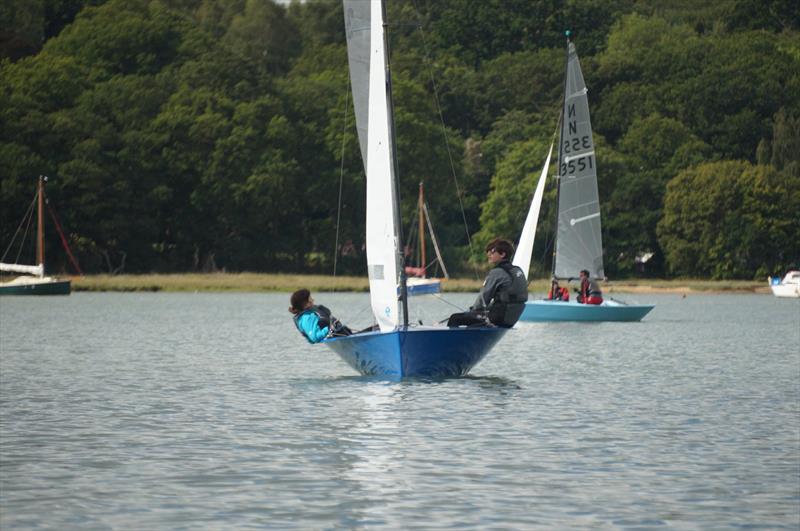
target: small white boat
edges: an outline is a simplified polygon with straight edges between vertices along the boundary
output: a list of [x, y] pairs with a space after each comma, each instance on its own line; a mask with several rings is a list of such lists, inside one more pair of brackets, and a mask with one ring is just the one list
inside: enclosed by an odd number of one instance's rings
[[777, 297], [788, 298], [800, 298], [800, 271], [796, 270], [792, 270], [787, 273], [782, 280], [778, 277], [769, 277], [770, 286], [774, 295]]

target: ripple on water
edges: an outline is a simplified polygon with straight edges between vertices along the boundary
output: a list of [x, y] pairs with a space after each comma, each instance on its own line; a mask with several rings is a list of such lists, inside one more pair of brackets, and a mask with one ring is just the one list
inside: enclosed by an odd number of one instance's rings
[[[287, 317], [285, 295], [211, 294], [78, 294], [53, 300], [20, 298], [2, 299], [0, 314], [0, 528], [239, 529], [249, 527], [292, 529], [369, 528], [395, 529], [660, 527], [705, 528], [756, 527], [795, 528], [800, 516], [800, 443], [798, 439], [800, 308], [767, 296], [642, 296], [658, 306], [643, 323], [522, 323], [467, 378], [389, 382], [357, 376], [330, 350], [302, 342]], [[345, 322], [362, 325], [364, 294], [319, 294], [320, 301], [336, 309]], [[450, 312], [426, 301], [428, 314]], [[454, 295], [456, 303], [467, 306], [472, 296]], [[41, 340], [32, 346], [32, 322]]]

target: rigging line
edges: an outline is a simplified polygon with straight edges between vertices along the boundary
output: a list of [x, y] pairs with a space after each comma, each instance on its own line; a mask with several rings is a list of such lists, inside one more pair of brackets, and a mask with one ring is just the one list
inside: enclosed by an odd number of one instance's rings
[[[335, 239], [333, 271], [333, 277], [336, 278], [339, 249], [339, 240], [340, 222], [342, 206], [342, 201], [343, 179], [346, 140], [347, 120], [350, 101], [349, 99], [350, 87], [346, 83], [346, 101], [344, 111], [344, 125], [342, 135], [342, 142], [340, 168], [340, 178], [338, 194], [337, 213]], [[349, 80], [349, 71], [348, 73], [348, 82]]]
[[[449, 305], [460, 310], [460, 311], [464, 311], [464, 308], [449, 301], [444, 298], [439, 294], [434, 292], [433, 296], [444, 303]], [[443, 320], [446, 321], [447, 319]]]
[[77, 261], [70, 248], [62, 227], [53, 207], [48, 200], [46, 203], [50, 214], [61, 240], [62, 245], [76, 271], [80, 276], [84, 276], [82, 271]]
[[[32, 218], [32, 212], [38, 196], [38, 194], [35, 194], [33, 199], [13, 236], [0, 261], [4, 261], [6, 257], [11, 249], [16, 238], [26, 221], [27, 220], [28, 224], [25, 230], [25, 234], [30, 226], [30, 222]], [[24, 237], [20, 245], [20, 249], [14, 263], [18, 263], [22, 248], [24, 245]]]
[[[15, 258], [15, 263], [19, 263], [19, 260], [23, 250], [27, 236], [33, 232], [32, 228], [33, 216], [33, 205], [32, 205], [27, 216], [27, 223], [25, 228], [22, 234], [22, 239], [20, 243], [19, 249]], [[38, 253], [36, 253], [36, 259], [32, 260], [37, 266]], [[34, 203], [38, 198], [38, 191], [34, 199]], [[35, 242], [34, 245], [35, 248]]]
[[360, 310], [353, 316], [351, 316], [351, 319], [356, 320], [362, 316], [367, 310], [371, 310], [371, 307], [368, 305], [364, 306], [362, 305]]
[[435, 235], [430, 217], [428, 213], [427, 204], [423, 202], [423, 210], [425, 215], [425, 219], [429, 230], [436, 255], [436, 257], [444, 273], [445, 278], [449, 278], [443, 259], [441, 255], [437, 240]]
[[[426, 62], [434, 94], [434, 98], [441, 124], [452, 175], [455, 184], [463, 221], [467, 238], [469, 248], [470, 256], [474, 254], [473, 246], [466, 218], [461, 191], [457, 176], [455, 171], [452, 153], [449, 145], [449, 141], [438, 94], [438, 89], [433, 74], [424, 28], [420, 22], [418, 25], [422, 38]], [[473, 262], [473, 270], [477, 280], [479, 275], [477, 264]], [[414, 0], [414, 7], [419, 19], [421, 18], [416, 0]]]

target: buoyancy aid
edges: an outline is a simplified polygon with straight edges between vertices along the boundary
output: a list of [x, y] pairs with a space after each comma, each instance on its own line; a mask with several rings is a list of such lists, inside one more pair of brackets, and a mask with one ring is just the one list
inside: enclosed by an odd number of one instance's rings
[[569, 292], [568, 288], [564, 287], [557, 287], [554, 292], [552, 286], [547, 296], [547, 300], [554, 300], [569, 301]]
[[316, 314], [318, 318], [318, 324], [319, 330], [330, 326], [331, 320], [331, 311], [326, 307], [322, 305], [314, 305], [302, 312], [298, 313], [293, 316], [293, 322], [300, 333], [311, 343], [313, 343], [300, 326], [299, 321], [300, 317], [305, 314], [310, 312]]
[[528, 298], [527, 280], [522, 269], [514, 265], [507, 261], [496, 264], [496, 267], [502, 269], [510, 278], [511, 284], [500, 289], [491, 302], [488, 309], [488, 317], [491, 322], [497, 326], [510, 327], [516, 323], [524, 310], [524, 305]]
[[578, 302], [581, 302], [585, 304], [591, 304], [598, 305], [603, 303], [602, 292], [596, 282], [587, 278], [586, 280], [581, 282], [581, 296]]

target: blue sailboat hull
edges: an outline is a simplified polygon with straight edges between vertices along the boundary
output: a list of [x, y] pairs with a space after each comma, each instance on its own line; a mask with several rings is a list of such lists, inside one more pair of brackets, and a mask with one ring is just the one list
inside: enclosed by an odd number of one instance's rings
[[614, 301], [605, 301], [600, 305], [581, 304], [574, 301], [569, 302], [545, 300], [534, 300], [526, 303], [520, 320], [525, 321], [547, 322], [552, 321], [611, 321], [628, 322], [639, 321], [643, 318], [653, 309], [655, 305], [629, 305]]
[[328, 339], [324, 343], [338, 353], [343, 360], [362, 375], [381, 376], [392, 378], [419, 377], [451, 377], [464, 376], [483, 358], [508, 330], [504, 328], [451, 328], [432, 327], [382, 332], [378, 331]]

